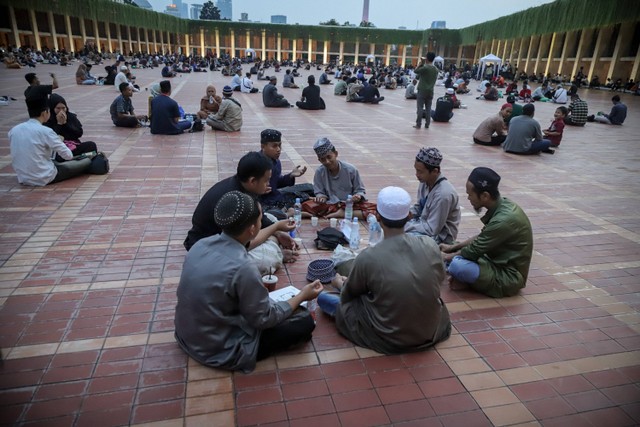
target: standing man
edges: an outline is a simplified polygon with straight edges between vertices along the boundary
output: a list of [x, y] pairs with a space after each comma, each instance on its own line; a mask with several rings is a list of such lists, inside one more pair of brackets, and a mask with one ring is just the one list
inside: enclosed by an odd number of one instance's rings
[[332, 284], [339, 293], [323, 292], [318, 296], [318, 303], [324, 312], [335, 317], [337, 330], [355, 344], [386, 354], [422, 351], [448, 338], [451, 331], [450, 317], [447, 309], [440, 297], [440, 287], [445, 275], [443, 263], [436, 242], [428, 237], [405, 234], [404, 227], [410, 215], [411, 197], [404, 189], [397, 187], [386, 187], [378, 193], [377, 203], [380, 222], [385, 240], [359, 254], [355, 259], [348, 278], [337, 275]]
[[533, 240], [531, 224], [526, 214], [515, 202], [501, 196], [498, 187], [501, 177], [494, 171], [485, 167], [478, 167], [472, 171], [466, 184], [468, 199], [475, 211], [479, 212], [484, 207], [488, 212], [480, 219], [485, 225], [478, 235], [460, 243], [454, 244], [440, 244], [444, 260], [450, 262], [448, 271], [452, 278], [452, 287], [467, 286], [490, 297], [497, 298], [516, 295], [520, 289], [525, 287], [533, 250]]
[[242, 108], [240, 103], [232, 97], [233, 91], [230, 86], [225, 86], [223, 89], [223, 98], [217, 113], [209, 116], [206, 121], [207, 125], [211, 126], [212, 130], [221, 130], [227, 132], [239, 131], [243, 125]]
[[461, 216], [458, 195], [452, 185], [441, 172], [440, 166], [443, 156], [437, 148], [422, 148], [416, 156], [414, 165], [419, 185], [417, 198], [418, 202], [411, 208], [412, 218], [405, 226], [405, 232], [410, 234], [427, 235], [434, 239], [438, 244], [443, 243], [451, 244], [456, 240]]
[[414, 128], [419, 129], [422, 125], [422, 119], [425, 118], [425, 128], [429, 128], [431, 116], [430, 115], [434, 91], [434, 87], [438, 74], [438, 70], [432, 63], [436, 56], [434, 52], [428, 52], [426, 56], [422, 58], [418, 66], [415, 70], [415, 74], [419, 77], [416, 100], [417, 106], [417, 113], [416, 124]]
[[523, 114], [510, 120], [507, 137], [503, 144], [503, 151], [514, 154], [536, 154], [543, 152], [553, 154], [554, 150], [550, 149], [551, 140], [543, 139], [540, 125], [534, 118], [535, 109], [534, 104], [527, 104], [523, 106]]
[[171, 92], [171, 84], [169, 80], [164, 80], [160, 82], [160, 95], [154, 98], [151, 102], [151, 125], [150, 130], [152, 134], [171, 135], [180, 134], [191, 127], [192, 123], [188, 120], [182, 120], [177, 102], [170, 98]]

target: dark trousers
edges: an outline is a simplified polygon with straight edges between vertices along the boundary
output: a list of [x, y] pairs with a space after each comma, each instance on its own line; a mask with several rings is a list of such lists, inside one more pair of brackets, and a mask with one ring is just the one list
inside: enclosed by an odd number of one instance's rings
[[315, 323], [308, 310], [303, 308], [299, 308], [287, 319], [272, 328], [263, 330], [260, 338], [258, 350], [257, 360], [262, 360], [276, 353], [284, 351], [296, 345], [310, 340], [312, 336], [311, 334], [315, 327]]
[[125, 117], [119, 117], [113, 122], [115, 126], [120, 127], [126, 127], [133, 128], [138, 127], [139, 123], [136, 117], [134, 116], [127, 116]]
[[416, 99], [417, 111], [416, 126], [420, 127], [422, 124], [422, 118], [425, 117], [425, 127], [429, 128], [431, 118], [429, 114], [425, 114], [425, 110], [429, 112], [431, 111], [432, 104], [433, 98], [433, 92], [429, 93], [422, 91], [418, 91]]
[[66, 161], [61, 163], [54, 161], [54, 164], [57, 170], [56, 178], [50, 183], [54, 183], [62, 181], [78, 176], [82, 175], [88, 172], [88, 170], [91, 165], [91, 159], [87, 158], [82, 159]]
[[506, 135], [498, 135], [496, 136], [492, 136], [490, 142], [486, 142], [479, 140], [476, 138], [473, 139], [476, 144], [487, 146], [498, 146], [502, 144], [506, 139]]
[[583, 126], [586, 124], [584, 123], [577, 123], [573, 121], [571, 116], [568, 116], [564, 118], [564, 122], [566, 125], [577, 126]]

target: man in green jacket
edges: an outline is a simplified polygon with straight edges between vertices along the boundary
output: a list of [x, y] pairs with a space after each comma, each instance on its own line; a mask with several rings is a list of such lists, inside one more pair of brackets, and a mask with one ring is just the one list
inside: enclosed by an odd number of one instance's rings
[[440, 245], [444, 260], [450, 263], [448, 271], [452, 278], [452, 283], [464, 284], [479, 292], [494, 298], [516, 295], [520, 289], [525, 287], [533, 250], [533, 240], [531, 224], [526, 214], [517, 204], [507, 198], [501, 197], [498, 188], [500, 177], [495, 171], [484, 167], [478, 167], [472, 171], [466, 184], [466, 192], [472, 206], [478, 213], [482, 207], [488, 211], [480, 220], [485, 224], [480, 233], [464, 242], [451, 245], [444, 244]]
[[435, 57], [435, 52], [428, 52], [426, 56], [422, 58], [418, 66], [415, 70], [415, 74], [419, 77], [416, 100], [417, 104], [417, 115], [415, 128], [417, 129], [421, 128], [423, 117], [425, 120], [425, 128], [429, 128], [430, 122], [430, 115], [434, 92], [434, 87], [438, 74], [438, 69], [432, 64]]

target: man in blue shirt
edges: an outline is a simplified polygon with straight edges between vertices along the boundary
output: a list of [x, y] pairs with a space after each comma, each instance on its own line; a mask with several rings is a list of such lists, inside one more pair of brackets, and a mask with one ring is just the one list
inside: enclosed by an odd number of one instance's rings
[[151, 119], [151, 134], [171, 135], [180, 134], [191, 128], [191, 122], [187, 120], [181, 120], [178, 103], [170, 98], [171, 92], [171, 84], [169, 80], [160, 81], [160, 88], [161, 94], [153, 99], [151, 103], [152, 118]]
[[609, 114], [606, 114], [600, 111], [597, 116], [592, 115], [588, 117], [588, 121], [601, 123], [613, 125], [622, 125], [626, 119], [627, 113], [627, 106], [622, 103], [619, 95], [614, 95], [612, 98], [613, 106]]

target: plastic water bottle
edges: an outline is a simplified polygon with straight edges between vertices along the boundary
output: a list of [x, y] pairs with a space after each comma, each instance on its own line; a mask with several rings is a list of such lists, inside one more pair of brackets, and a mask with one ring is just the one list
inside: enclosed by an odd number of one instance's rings
[[301, 202], [299, 197], [295, 199], [294, 210], [294, 219], [296, 227], [296, 229], [300, 228], [301, 224], [302, 212]]
[[367, 221], [369, 225], [369, 246], [374, 246], [381, 241], [382, 234], [381, 236], [382, 231], [380, 226], [376, 218], [373, 214], [368, 214]]
[[355, 250], [359, 249], [360, 237], [358, 219], [357, 217], [352, 219], [354, 220], [353, 221], [351, 226], [349, 246], [350, 246], [350, 249]]
[[345, 220], [351, 222], [353, 218], [353, 206], [352, 195], [348, 195], [346, 200], [345, 207]]

